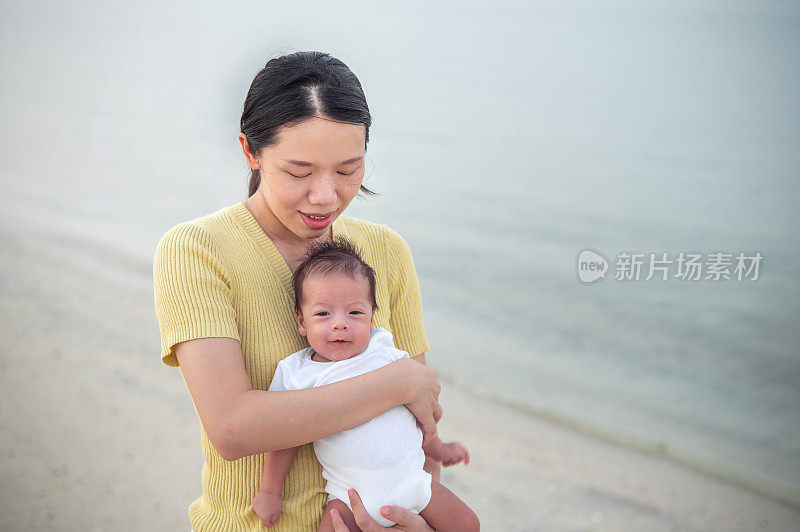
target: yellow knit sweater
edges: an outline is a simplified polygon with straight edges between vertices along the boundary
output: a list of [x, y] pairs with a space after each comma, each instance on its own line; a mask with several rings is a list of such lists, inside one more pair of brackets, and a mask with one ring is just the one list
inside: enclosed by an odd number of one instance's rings
[[[155, 305], [161, 333], [162, 361], [171, 366], [179, 365], [172, 346], [187, 340], [210, 337], [227, 337], [240, 340], [245, 368], [254, 389], [267, 390], [278, 362], [286, 356], [308, 346], [305, 338], [298, 333], [293, 312], [292, 274], [282, 257], [242, 202], [204, 217], [175, 226], [162, 237], [156, 252], [154, 264]], [[376, 270], [377, 311], [374, 324], [392, 332], [396, 346], [414, 356], [429, 350], [423, 327], [421, 303], [418, 282], [408, 246], [396, 232], [384, 226], [343, 216], [332, 223], [334, 236], [345, 236], [356, 245], [365, 261]], [[232, 461], [222, 459], [210, 442], [201, 424], [201, 443], [205, 462], [202, 471], [202, 495], [189, 506], [190, 524], [196, 532], [237, 530], [246, 531], [264, 531], [250, 503], [258, 490], [263, 464], [263, 455], [255, 455]], [[282, 498], [284, 502], [280, 520], [270, 531], [313, 531], [318, 526], [326, 501], [323, 478], [311, 444], [302, 445], [284, 483]]]

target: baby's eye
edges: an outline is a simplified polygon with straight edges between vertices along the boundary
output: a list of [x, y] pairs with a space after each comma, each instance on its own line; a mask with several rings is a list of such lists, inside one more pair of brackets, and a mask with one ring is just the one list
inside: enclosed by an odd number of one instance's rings
[[349, 312], [351, 313], [349, 314], [354, 315], [359, 315], [364, 313], [358, 310], [353, 310]]
[[326, 311], [320, 311], [316, 313], [315, 312], [315, 316], [326, 316], [330, 314]]

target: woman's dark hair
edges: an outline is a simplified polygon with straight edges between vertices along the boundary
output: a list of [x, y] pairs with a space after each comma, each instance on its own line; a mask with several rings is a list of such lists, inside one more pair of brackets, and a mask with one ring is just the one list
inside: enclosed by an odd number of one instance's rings
[[348, 240], [342, 237], [335, 237], [334, 239], [315, 243], [310, 246], [303, 261], [294, 273], [293, 280], [293, 286], [295, 294], [295, 310], [299, 314], [301, 310], [303, 283], [306, 278], [316, 274], [341, 273], [353, 277], [362, 276], [368, 281], [370, 298], [373, 309], [377, 309], [375, 271], [360, 256], [354, 245]]
[[[240, 123], [241, 132], [245, 134], [250, 152], [256, 156], [263, 147], [274, 145], [277, 141], [277, 133], [282, 126], [293, 125], [314, 116], [322, 116], [337, 121], [365, 125], [365, 148], [369, 138], [369, 128], [371, 124], [371, 117], [363, 90], [358, 79], [342, 61], [322, 52], [307, 51], [294, 53], [271, 59], [255, 77], [246, 96]], [[251, 169], [249, 196], [254, 194], [260, 183], [259, 169]], [[368, 194], [375, 194], [362, 185], [361, 191]]]

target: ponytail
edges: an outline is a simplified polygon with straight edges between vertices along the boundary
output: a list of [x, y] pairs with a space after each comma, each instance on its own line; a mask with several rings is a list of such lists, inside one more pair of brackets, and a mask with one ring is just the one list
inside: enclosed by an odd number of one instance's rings
[[251, 169], [251, 175], [249, 183], [249, 188], [248, 197], [253, 196], [257, 190], [260, 184], [260, 169]]

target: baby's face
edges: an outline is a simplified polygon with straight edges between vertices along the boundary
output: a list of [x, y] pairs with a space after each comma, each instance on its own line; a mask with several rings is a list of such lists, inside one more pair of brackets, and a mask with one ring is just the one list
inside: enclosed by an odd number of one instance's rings
[[372, 322], [374, 311], [370, 298], [368, 280], [361, 276], [352, 277], [342, 273], [328, 273], [308, 276], [303, 282], [301, 312], [298, 318], [298, 328], [300, 333], [307, 337], [309, 343], [316, 353], [314, 359], [322, 362], [344, 360], [361, 353], [367, 346], [373, 326]]

